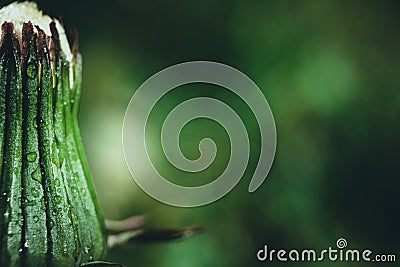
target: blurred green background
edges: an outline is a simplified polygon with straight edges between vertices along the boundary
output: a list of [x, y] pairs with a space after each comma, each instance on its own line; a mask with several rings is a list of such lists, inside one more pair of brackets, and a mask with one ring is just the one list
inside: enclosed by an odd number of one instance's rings
[[[334, 246], [339, 237], [347, 238], [349, 248], [370, 249], [377, 253], [396, 254], [400, 258], [400, 218], [399, 214], [400, 166], [400, 1], [189, 1], [93, 1], [64, 1], [38, 1], [40, 8], [54, 16], [61, 16], [67, 27], [75, 26], [79, 32], [80, 51], [84, 57], [83, 90], [80, 121], [84, 144], [101, 206], [106, 218], [119, 219], [135, 214], [147, 214], [147, 225], [162, 227], [201, 225], [206, 228], [205, 234], [180, 242], [137, 246], [109, 251], [106, 259], [130, 266], [190, 267], [211, 266], [274, 266], [279, 264], [257, 261], [255, 253], [265, 245], [277, 249], [308, 248], [323, 249]], [[233, 106], [242, 113], [252, 141], [252, 152], [247, 172], [237, 187], [221, 200], [203, 207], [186, 209], [173, 207], [157, 202], [140, 190], [131, 177], [124, 162], [121, 139], [124, 112], [134, 91], [150, 76], [168, 66], [191, 60], [210, 60], [228, 64], [246, 73], [261, 89], [268, 100], [275, 117], [278, 141], [275, 161], [267, 180], [257, 192], [249, 194], [247, 189], [258, 158], [259, 134], [254, 118], [249, 111], [235, 100]], [[195, 184], [211, 181], [222, 170], [228, 159], [229, 141], [221, 126], [199, 119], [182, 132], [183, 152], [194, 158], [198, 156], [197, 145], [202, 136], [214, 136], [221, 154], [205, 177], [197, 176]], [[192, 89], [169, 95], [160, 105], [153, 122], [161, 124], [165, 112], [184, 99], [193, 95], [223, 96], [226, 92], [219, 87], [192, 84]], [[326, 262], [320, 264], [302, 263], [302, 266], [363, 266], [362, 263]], [[171, 174], [173, 181], [185, 184], [185, 175], [177, 176], [161, 159], [161, 170]], [[162, 156], [156, 129], [151, 137], [154, 155]], [[278, 265], [295, 266], [294, 262]]]

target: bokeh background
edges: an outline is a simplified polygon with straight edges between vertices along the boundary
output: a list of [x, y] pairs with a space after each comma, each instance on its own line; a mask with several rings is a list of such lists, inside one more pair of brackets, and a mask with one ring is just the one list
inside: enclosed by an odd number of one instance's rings
[[[322, 249], [334, 246], [339, 237], [347, 238], [349, 248], [370, 249], [377, 253], [396, 254], [400, 259], [400, 218], [399, 214], [400, 166], [400, 3], [396, 1], [210, 1], [188, 1], [70, 0], [66, 1], [37, 1], [42, 10], [55, 16], [61, 16], [67, 28], [74, 26], [79, 30], [80, 51], [84, 58], [83, 88], [80, 122], [83, 139], [99, 200], [105, 216], [111, 219], [121, 219], [134, 214], [146, 214], [148, 226], [173, 227], [199, 224], [207, 229], [203, 234], [181, 242], [139, 245], [109, 251], [106, 259], [130, 266], [190, 267], [211, 266], [294, 266], [294, 263], [259, 263], [255, 253], [265, 245], [276, 249], [309, 248]], [[247, 189], [258, 158], [260, 137], [253, 115], [238, 101], [231, 101], [245, 121], [252, 143], [252, 152], [248, 169], [238, 186], [222, 199], [207, 206], [189, 209], [172, 207], [158, 202], [141, 191], [130, 176], [123, 157], [121, 138], [124, 113], [131, 97], [142, 82], [165, 67], [190, 60], [210, 60], [228, 64], [244, 72], [257, 83], [268, 100], [275, 117], [278, 140], [275, 161], [267, 180], [257, 192], [249, 194]], [[210, 181], [225, 167], [230, 146], [224, 129], [209, 121], [199, 119], [182, 132], [181, 143], [185, 154], [196, 159], [198, 141], [205, 136], [215, 137], [220, 153], [212, 169], [190, 180], [183, 172], [179, 175], [163, 160], [156, 129], [149, 138], [155, 160], [160, 162], [162, 171], [172, 174], [171, 181], [194, 184]], [[203, 85], [194, 85], [183, 92], [168, 95], [154, 114], [154, 125], [160, 124], [173, 105], [190, 96], [203, 95], [221, 97], [226, 93], [221, 88]], [[364, 263], [326, 262], [320, 264], [302, 263], [301, 266], [364, 266]]]

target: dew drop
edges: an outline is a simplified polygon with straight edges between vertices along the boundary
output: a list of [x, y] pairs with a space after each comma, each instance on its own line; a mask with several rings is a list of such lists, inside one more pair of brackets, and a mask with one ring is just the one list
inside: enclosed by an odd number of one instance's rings
[[37, 157], [37, 153], [35, 152], [31, 152], [27, 154], [26, 157], [27, 161], [32, 162], [34, 162], [35, 161]]
[[67, 251], [68, 246], [66, 242], [64, 242], [63, 245], [63, 252], [66, 256], [68, 253], [68, 249]]
[[91, 249], [89, 246], [86, 246], [84, 249], [84, 253], [87, 254], [89, 254]]
[[33, 197], [37, 198], [38, 196], [39, 198], [39, 194], [40, 195], [38, 190], [35, 188], [33, 188], [31, 192]]
[[29, 64], [27, 67], [27, 75], [28, 77], [34, 79], [32, 78], [36, 78], [37, 73], [36, 68], [33, 64]]
[[63, 199], [59, 196], [56, 196], [55, 199], [55, 203], [59, 205], [60, 203], [61, 205], [62, 200]]
[[[50, 141], [49, 140], [45, 140], [43, 143], [43, 146], [47, 148], [50, 147]], [[43, 122], [42, 119], [41, 122]]]
[[41, 181], [41, 177], [40, 168], [37, 168], [31, 175], [33, 179], [40, 183]]
[[37, 216], [33, 216], [33, 220], [36, 224], [39, 220], [39, 217]]
[[86, 190], [81, 190], [81, 195], [84, 197], [86, 197], [87, 193]]

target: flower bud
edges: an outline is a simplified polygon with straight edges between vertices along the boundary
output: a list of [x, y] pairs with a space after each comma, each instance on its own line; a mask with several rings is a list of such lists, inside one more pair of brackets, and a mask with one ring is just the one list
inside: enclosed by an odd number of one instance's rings
[[61, 23], [45, 15], [31, 2], [11, 3], [0, 10], [1, 39], [0, 44], [0, 153], [1, 157], [0, 164], [0, 266], [79, 266], [80, 264], [100, 259], [104, 253], [105, 241], [104, 222], [98, 206], [84, 153], [79, 131], [77, 118], [81, 86], [81, 57], [77, 50], [77, 41], [73, 42], [71, 49]]

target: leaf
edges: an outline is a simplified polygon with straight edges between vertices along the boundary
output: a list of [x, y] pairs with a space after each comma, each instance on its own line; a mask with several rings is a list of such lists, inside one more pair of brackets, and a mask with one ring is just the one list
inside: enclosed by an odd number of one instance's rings
[[106, 220], [106, 227], [109, 233], [113, 233], [111, 234], [118, 233], [133, 230], [138, 228], [143, 225], [143, 224], [145, 220], [145, 216], [141, 215], [136, 215], [127, 218], [123, 220]]
[[199, 226], [192, 226], [188, 227], [172, 229], [144, 229], [132, 231], [128, 231], [113, 235], [109, 235], [107, 241], [109, 248], [117, 246], [139, 243], [161, 242], [170, 241], [184, 239], [198, 234], [204, 232], [204, 228]]

